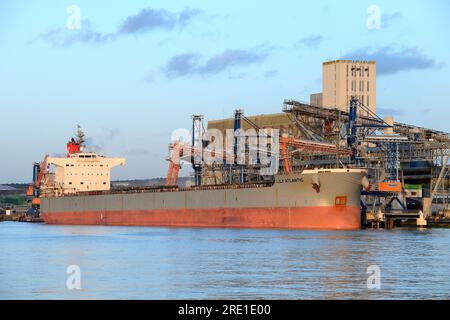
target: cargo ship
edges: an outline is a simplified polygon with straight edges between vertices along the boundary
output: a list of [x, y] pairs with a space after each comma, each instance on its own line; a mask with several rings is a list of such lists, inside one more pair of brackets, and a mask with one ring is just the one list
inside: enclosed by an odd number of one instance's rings
[[[39, 199], [41, 216], [47, 224], [76, 225], [141, 226], [176, 227], [231, 228], [348, 230], [361, 228], [360, 195], [366, 170], [361, 168], [322, 168], [306, 169], [296, 172], [278, 173], [268, 180], [229, 184], [198, 185], [182, 187], [175, 185], [142, 187], [138, 188], [111, 188], [110, 172], [113, 167], [126, 164], [124, 158], [108, 158], [83, 150], [83, 134], [80, 129], [77, 140], [73, 139], [67, 144], [67, 157], [47, 157], [41, 165], [45, 178]], [[52, 165], [55, 169], [53, 173], [47, 171]]]

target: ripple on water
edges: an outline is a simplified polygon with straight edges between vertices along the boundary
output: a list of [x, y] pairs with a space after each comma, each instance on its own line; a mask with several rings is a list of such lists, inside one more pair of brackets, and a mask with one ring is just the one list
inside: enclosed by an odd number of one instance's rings
[[[337, 232], [315, 231], [149, 228], [141, 227], [55, 226], [5, 222], [0, 224], [0, 240], [3, 245], [0, 254], [0, 299], [231, 299], [414, 299], [450, 297], [450, 229], [431, 229], [423, 230], [409, 229], [342, 231]], [[82, 291], [66, 290], [66, 267], [73, 264], [80, 265], [82, 276]], [[367, 268], [371, 265], [379, 266], [381, 273], [381, 290], [367, 290]]]

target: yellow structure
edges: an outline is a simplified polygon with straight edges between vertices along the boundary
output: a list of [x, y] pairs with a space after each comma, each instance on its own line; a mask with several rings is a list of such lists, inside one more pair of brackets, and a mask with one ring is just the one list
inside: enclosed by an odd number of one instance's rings
[[317, 93], [315, 94], [311, 94], [310, 97], [310, 105], [318, 107], [322, 107], [323, 105], [323, 94], [321, 93]]
[[351, 96], [356, 96], [362, 104], [368, 107], [372, 112], [376, 113], [376, 61], [371, 61], [336, 60], [323, 63], [323, 94], [322, 98], [323, 107], [330, 108], [336, 108], [347, 112]]
[[[299, 136], [299, 130], [297, 126], [293, 122], [286, 113], [275, 113], [273, 114], [266, 114], [246, 117], [251, 120], [255, 124], [262, 129], [271, 128], [280, 130], [280, 135], [285, 134], [292, 136]], [[234, 118], [227, 118], [229, 119], [212, 120], [208, 121], [208, 129], [219, 129], [224, 137], [227, 129], [233, 129], [234, 125]], [[243, 121], [241, 125], [243, 130], [247, 130], [252, 128], [248, 123]]]

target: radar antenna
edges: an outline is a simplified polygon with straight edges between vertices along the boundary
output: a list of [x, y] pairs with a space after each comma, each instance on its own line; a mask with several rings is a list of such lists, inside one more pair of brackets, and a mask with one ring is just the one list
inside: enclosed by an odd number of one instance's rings
[[82, 130], [80, 125], [77, 125], [77, 143], [79, 144], [80, 148], [80, 150], [83, 150], [85, 146], [84, 144], [85, 140], [85, 135], [83, 131]]

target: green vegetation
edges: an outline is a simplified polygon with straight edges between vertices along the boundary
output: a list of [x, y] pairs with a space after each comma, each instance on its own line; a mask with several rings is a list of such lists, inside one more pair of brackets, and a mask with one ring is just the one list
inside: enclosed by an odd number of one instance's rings
[[26, 196], [3, 196], [5, 197], [0, 197], [0, 203], [6, 204], [17, 205], [25, 205], [27, 204], [27, 200]]
[[409, 184], [405, 184], [404, 187], [405, 189], [410, 190], [420, 190], [422, 189], [422, 185]]

